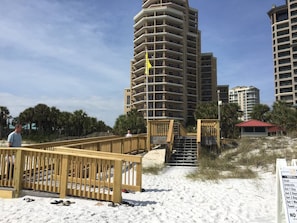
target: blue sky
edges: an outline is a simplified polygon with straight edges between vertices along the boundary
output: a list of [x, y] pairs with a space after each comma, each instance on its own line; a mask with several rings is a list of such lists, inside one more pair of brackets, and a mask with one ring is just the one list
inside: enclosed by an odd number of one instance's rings
[[[113, 0], [109, 1], [87, 0], [0, 0], [0, 106], [6, 106], [14, 117], [27, 108], [42, 103], [56, 107], [62, 111], [72, 112], [79, 109], [83, 110], [90, 116], [103, 121], [108, 125], [113, 126], [117, 117], [123, 113], [123, 92], [130, 84], [130, 62], [133, 56], [133, 18], [141, 9], [142, 0]], [[212, 52], [217, 59], [218, 84], [228, 84], [230, 88], [237, 86], [254, 86], [260, 89], [261, 96], [261, 103], [271, 105], [274, 100], [274, 82], [272, 54], [270, 21], [267, 15], [273, 4], [280, 5], [285, 4], [285, 0], [218, 0], [189, 0], [190, 6], [199, 10], [199, 28], [202, 33], [202, 52]]]

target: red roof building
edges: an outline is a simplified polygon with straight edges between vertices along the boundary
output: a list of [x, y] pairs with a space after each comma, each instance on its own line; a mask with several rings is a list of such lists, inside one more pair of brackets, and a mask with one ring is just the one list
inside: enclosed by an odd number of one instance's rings
[[247, 136], [249, 137], [268, 136], [270, 132], [271, 133], [276, 130], [279, 130], [279, 128], [273, 124], [264, 122], [257, 120], [250, 120], [243, 122], [236, 125], [236, 127], [239, 127], [241, 131], [241, 136], [243, 137]]

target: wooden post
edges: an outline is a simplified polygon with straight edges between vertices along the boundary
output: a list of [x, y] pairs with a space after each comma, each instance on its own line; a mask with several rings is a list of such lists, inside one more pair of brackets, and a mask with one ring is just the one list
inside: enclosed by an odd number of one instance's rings
[[18, 149], [16, 149], [16, 154], [14, 168], [14, 176], [13, 178], [14, 182], [15, 193], [14, 197], [19, 197], [22, 189], [22, 181], [24, 169], [24, 158], [22, 157], [23, 153], [22, 149], [20, 148]]
[[197, 134], [197, 143], [201, 143], [201, 130], [202, 128], [201, 123], [201, 119], [198, 119], [197, 122], [197, 128], [196, 126], [197, 130], [196, 128]]
[[281, 189], [280, 180], [281, 182], [280, 176], [280, 172], [279, 172], [281, 167], [287, 166], [286, 161], [285, 159], [277, 159], [276, 162], [276, 223], [281, 223], [282, 221], [281, 213], [282, 211], [282, 198]]
[[216, 131], [217, 139], [217, 146], [218, 150], [216, 151], [221, 152], [221, 147], [220, 149], [221, 145], [220, 139], [221, 141], [220, 134], [220, 120], [218, 120], [216, 124], [216, 128], [217, 132]]
[[121, 203], [122, 201], [122, 160], [115, 160], [114, 169], [114, 176], [113, 193], [113, 202], [117, 203]]
[[150, 151], [151, 146], [150, 142], [151, 134], [151, 124], [148, 120], [147, 125], [147, 146], [146, 144], [147, 148], [147, 151]]
[[63, 155], [62, 158], [61, 167], [60, 188], [60, 198], [65, 198], [67, 194], [67, 190], [68, 176], [68, 170], [69, 156], [67, 155]]
[[136, 186], [137, 186], [139, 191], [143, 190], [142, 189], [142, 158], [141, 156], [141, 161], [140, 163], [136, 163]]

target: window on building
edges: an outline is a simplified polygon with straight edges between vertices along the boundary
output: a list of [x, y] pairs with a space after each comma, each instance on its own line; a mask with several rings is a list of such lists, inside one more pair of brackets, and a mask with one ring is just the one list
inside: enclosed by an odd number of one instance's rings
[[276, 15], [276, 22], [278, 22], [283, 21], [288, 19], [288, 15], [287, 12], [278, 12]]

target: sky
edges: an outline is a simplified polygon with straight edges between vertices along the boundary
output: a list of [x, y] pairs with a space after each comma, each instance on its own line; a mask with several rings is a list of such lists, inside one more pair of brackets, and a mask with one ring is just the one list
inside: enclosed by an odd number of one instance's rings
[[[6, 106], [12, 116], [16, 117], [27, 108], [35, 106], [40, 103], [55, 107], [63, 111], [73, 112], [82, 109], [89, 116], [103, 121], [113, 128], [116, 118], [124, 113], [124, 89], [130, 87], [130, 63], [133, 58], [133, 32], [134, 16], [141, 10], [142, 0], [131, 0], [127, 1], [119, 0], [104, 1], [92, 0], [33, 0], [29, 1], [21, 0], [0, 0], [0, 106]], [[231, 88], [238, 86], [253, 86], [260, 89], [260, 103], [270, 105], [274, 103], [274, 82], [272, 52], [272, 41], [270, 20], [267, 13], [273, 5], [285, 5], [285, 0], [227, 0], [223, 1], [213, 0], [189, 0], [189, 6], [198, 10], [198, 28], [202, 34], [202, 52], [212, 52], [217, 59], [217, 68], [218, 84], [227, 85]]]

